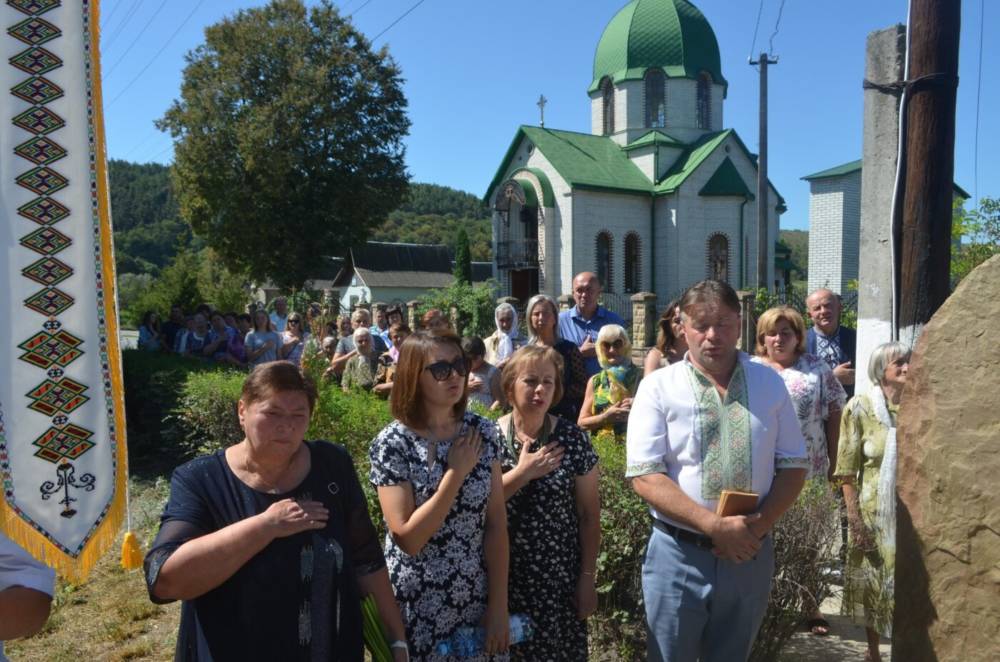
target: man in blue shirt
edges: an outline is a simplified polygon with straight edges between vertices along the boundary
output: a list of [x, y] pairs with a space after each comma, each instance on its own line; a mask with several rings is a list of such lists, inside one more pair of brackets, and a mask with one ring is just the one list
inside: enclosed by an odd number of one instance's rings
[[854, 395], [855, 372], [854, 363], [856, 356], [856, 331], [840, 325], [841, 306], [840, 297], [829, 289], [822, 288], [810, 294], [806, 301], [808, 312], [813, 322], [813, 327], [808, 330], [806, 342], [806, 352], [814, 355], [826, 362], [843, 386], [849, 398]]
[[573, 278], [573, 297], [576, 304], [574, 308], [560, 313], [558, 329], [561, 338], [574, 342], [579, 348], [584, 358], [586, 371], [591, 376], [598, 373], [601, 369], [596, 356], [596, 340], [598, 333], [603, 326], [613, 324], [624, 326], [624, 322], [620, 316], [597, 303], [602, 291], [602, 285], [596, 274], [589, 272], [582, 272]]

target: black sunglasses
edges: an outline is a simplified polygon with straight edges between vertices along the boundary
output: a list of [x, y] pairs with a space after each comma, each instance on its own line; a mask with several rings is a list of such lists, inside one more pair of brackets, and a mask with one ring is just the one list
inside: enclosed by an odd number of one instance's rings
[[296, 319], [292, 319], [288, 320], [289, 325], [290, 324], [299, 324], [300, 322], [300, 320]]
[[442, 361], [436, 362], [425, 367], [425, 369], [431, 372], [433, 378], [439, 382], [443, 382], [447, 380], [452, 376], [453, 372], [461, 377], [465, 377], [468, 373], [469, 366], [468, 362], [463, 356], [452, 362]]

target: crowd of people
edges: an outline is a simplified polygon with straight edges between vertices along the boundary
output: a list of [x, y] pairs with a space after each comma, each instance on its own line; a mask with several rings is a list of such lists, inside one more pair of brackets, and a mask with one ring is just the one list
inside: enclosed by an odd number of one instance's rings
[[[573, 281], [574, 308], [560, 313], [553, 298], [539, 294], [526, 303], [523, 332], [515, 308], [503, 303], [495, 311], [496, 332], [487, 338], [457, 336], [441, 311], [429, 311], [412, 333], [398, 309], [376, 310], [375, 324], [364, 309], [325, 327], [322, 342], [314, 345], [305, 327], [319, 315], [311, 306], [304, 319], [279, 299], [272, 314], [230, 315], [202, 309], [187, 319], [178, 308], [162, 327], [148, 314], [139, 333], [142, 346], [252, 367], [238, 404], [243, 441], [176, 469], [158, 535], [146, 558], [146, 581], [154, 602], [183, 601], [177, 659], [362, 659], [361, 596], [372, 595], [395, 660], [438, 660], [438, 645], [464, 626], [483, 627], [482, 659], [581, 660], [588, 658], [587, 618], [597, 610], [596, 576], [601, 543], [598, 458], [591, 439], [601, 435], [626, 448], [626, 479], [649, 507], [650, 533], [640, 577], [648, 631], [648, 660], [746, 660], [765, 613], [775, 563], [771, 531], [808, 480], [843, 491], [850, 536], [845, 595], [863, 608], [871, 660], [879, 659], [879, 635], [891, 623], [894, 533], [895, 419], [910, 357], [905, 347], [890, 343], [875, 350], [867, 369], [873, 387], [853, 398], [855, 332], [840, 325], [839, 298], [823, 289], [807, 299], [811, 329], [792, 307], [771, 308], [757, 319], [755, 346], [739, 351], [741, 312], [736, 293], [725, 283], [709, 280], [695, 284], [662, 312], [657, 343], [637, 366], [628, 333], [619, 317], [599, 304], [601, 285], [594, 273], [580, 273]], [[394, 420], [370, 442], [370, 475], [388, 532], [379, 542], [352, 459], [340, 445], [305, 440], [317, 389], [297, 363], [311, 350], [330, 361], [324, 378], [386, 396]], [[536, 628], [531, 640], [510, 646], [508, 618], [513, 613], [528, 614]], [[734, 514], [715, 512], [724, 491], [752, 494], [754, 507]], [[829, 627], [814, 603], [804, 616], [815, 635], [827, 635]], [[496, 422], [473, 411], [496, 410]]]

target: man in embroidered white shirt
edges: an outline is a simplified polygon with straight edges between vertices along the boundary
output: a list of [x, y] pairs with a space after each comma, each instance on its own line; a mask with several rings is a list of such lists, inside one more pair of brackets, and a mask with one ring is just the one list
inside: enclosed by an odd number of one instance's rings
[[[803, 485], [808, 465], [805, 445], [792, 403], [780, 375], [736, 350], [741, 327], [738, 295], [723, 281], [705, 280], [689, 288], [679, 306], [689, 350], [684, 360], [644, 378], [632, 405], [627, 434], [627, 474], [636, 492], [649, 504], [654, 523], [644, 563], [642, 581], [648, 629], [648, 660], [669, 662], [732, 662], [746, 659], [766, 610], [774, 562], [770, 528], [794, 501]], [[720, 491], [726, 489], [759, 494], [757, 512], [743, 516], [719, 517], [715, 513]]]

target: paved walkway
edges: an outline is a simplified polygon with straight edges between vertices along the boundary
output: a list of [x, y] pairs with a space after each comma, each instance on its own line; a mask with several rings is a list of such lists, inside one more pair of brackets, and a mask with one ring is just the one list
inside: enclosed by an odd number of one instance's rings
[[[823, 603], [821, 611], [831, 624], [830, 636], [818, 637], [804, 631], [795, 634], [782, 651], [779, 662], [864, 662], [867, 647], [864, 628], [853, 623], [848, 617], [840, 616], [840, 598], [839, 593]], [[888, 639], [883, 638], [880, 648], [883, 660], [889, 660], [891, 647]]]

